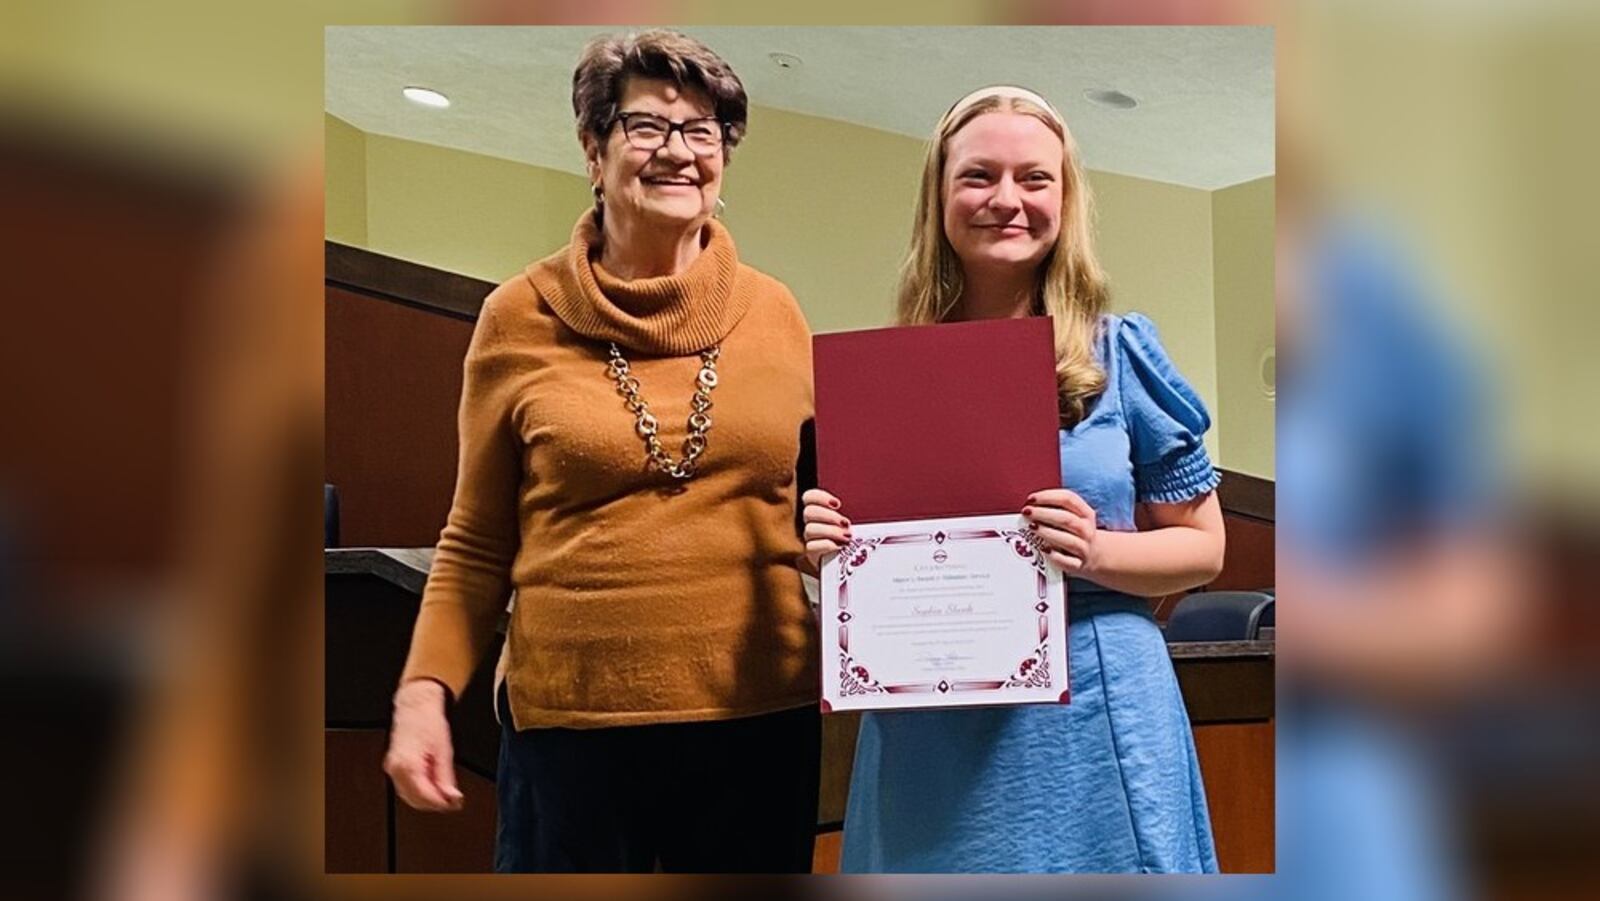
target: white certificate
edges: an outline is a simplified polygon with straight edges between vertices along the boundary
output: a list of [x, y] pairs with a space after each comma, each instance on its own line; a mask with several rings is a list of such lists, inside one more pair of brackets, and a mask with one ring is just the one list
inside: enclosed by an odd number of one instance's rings
[[853, 540], [822, 567], [820, 610], [824, 711], [1068, 702], [1069, 697], [1065, 591], [1061, 573], [1045, 561], [1038, 540], [1020, 514], [852, 525]]

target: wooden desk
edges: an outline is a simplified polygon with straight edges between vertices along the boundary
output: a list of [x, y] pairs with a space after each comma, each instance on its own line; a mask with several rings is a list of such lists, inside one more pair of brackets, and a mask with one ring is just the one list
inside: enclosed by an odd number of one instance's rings
[[[494, 780], [499, 737], [490, 690], [496, 653], [488, 655], [452, 714], [457, 764], [469, 805], [461, 815], [421, 815], [394, 800], [380, 770], [393, 690], [403, 665], [433, 550], [424, 549], [330, 549], [325, 552], [326, 605], [327, 863], [329, 872], [440, 872], [488, 870], [492, 861]], [[1271, 872], [1274, 858], [1273, 641], [1177, 643], [1168, 645], [1194, 730], [1223, 870], [1231, 872]], [[819, 832], [832, 833], [842, 825], [859, 716], [844, 712], [824, 717], [822, 774], [818, 813]], [[825, 835], [819, 843], [818, 872], [837, 866], [837, 835]]]

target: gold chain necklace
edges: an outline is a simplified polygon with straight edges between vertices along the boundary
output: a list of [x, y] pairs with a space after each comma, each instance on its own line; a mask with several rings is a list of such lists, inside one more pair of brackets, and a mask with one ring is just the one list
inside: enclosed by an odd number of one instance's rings
[[707, 448], [706, 434], [713, 423], [707, 412], [712, 406], [710, 395], [718, 383], [716, 363], [720, 355], [720, 344], [701, 352], [702, 366], [696, 378], [696, 389], [691, 399], [692, 411], [688, 418], [688, 435], [683, 446], [683, 460], [675, 461], [665, 452], [657, 436], [658, 422], [649, 411], [648, 404], [639, 394], [640, 382], [631, 374], [629, 365], [616, 344], [611, 342], [608, 370], [625, 400], [625, 407], [636, 416], [636, 432], [645, 443], [647, 452], [647, 463], [677, 479], [686, 480], [696, 474], [698, 460]]

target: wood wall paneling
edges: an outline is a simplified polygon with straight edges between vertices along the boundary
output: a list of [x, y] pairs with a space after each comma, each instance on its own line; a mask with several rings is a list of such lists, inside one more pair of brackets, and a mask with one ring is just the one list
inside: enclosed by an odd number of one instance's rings
[[1273, 523], [1225, 512], [1226, 549], [1223, 570], [1207, 588], [1214, 591], [1227, 590], [1254, 590], [1275, 587], [1275, 527]]
[[1223, 510], [1227, 541], [1223, 571], [1207, 590], [1254, 590], [1275, 587], [1275, 482], [1224, 469], [1218, 493]]
[[1249, 720], [1264, 721], [1275, 716], [1275, 662], [1272, 657], [1244, 658], [1199, 659], [1175, 661], [1174, 670], [1182, 692], [1191, 723], [1197, 725], [1209, 723]]
[[842, 831], [832, 830], [818, 835], [815, 843], [812, 874], [835, 874], [839, 872], [840, 858], [842, 850]]
[[1221, 470], [1222, 478], [1217, 491], [1221, 505], [1225, 511], [1267, 522], [1275, 522], [1275, 483], [1270, 480], [1231, 470]]
[[381, 873], [389, 871], [388, 823], [389, 787], [381, 768], [387, 742], [386, 731], [378, 729], [325, 729], [325, 873]]
[[341, 543], [347, 546], [429, 547], [436, 542], [450, 506], [457, 463], [457, 413], [462, 383], [462, 365], [473, 327], [471, 322], [328, 286], [326, 310], [325, 477], [340, 491]]
[[1273, 873], [1275, 866], [1275, 726], [1271, 720], [1263, 722], [1197, 724], [1193, 731], [1214, 832], [1220, 868], [1227, 873]]
[[483, 301], [494, 287], [493, 283], [380, 254], [361, 248], [325, 241], [325, 271], [327, 284], [471, 321], [477, 318]]

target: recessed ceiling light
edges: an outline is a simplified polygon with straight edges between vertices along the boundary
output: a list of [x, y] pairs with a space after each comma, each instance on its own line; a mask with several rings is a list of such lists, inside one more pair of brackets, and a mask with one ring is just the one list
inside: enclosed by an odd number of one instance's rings
[[803, 64], [803, 60], [799, 57], [793, 54], [782, 52], [773, 52], [769, 54], [769, 59], [780, 68], [787, 69], [799, 69]]
[[444, 94], [427, 88], [415, 86], [408, 86], [403, 89], [403, 95], [408, 99], [418, 104], [434, 108], [446, 108], [450, 106], [450, 100]]
[[1117, 90], [1090, 89], [1084, 92], [1084, 97], [1091, 102], [1104, 107], [1122, 110], [1131, 109], [1138, 106], [1138, 99]]

